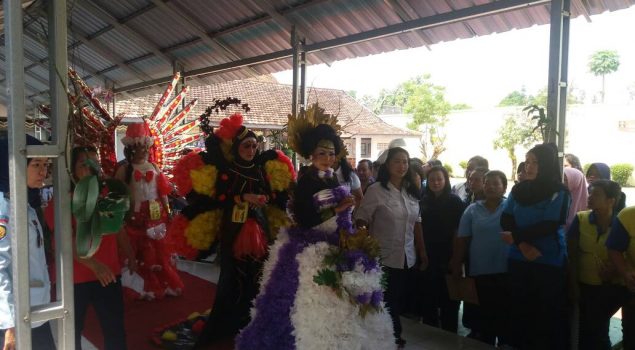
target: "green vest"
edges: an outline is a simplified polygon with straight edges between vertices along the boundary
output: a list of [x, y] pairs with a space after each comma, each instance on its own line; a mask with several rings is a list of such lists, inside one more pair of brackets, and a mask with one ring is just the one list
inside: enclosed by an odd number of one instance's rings
[[[602, 281], [599, 274], [601, 266], [610, 263], [608, 255], [608, 251], [605, 245], [608, 235], [610, 229], [598, 236], [597, 225], [590, 223], [590, 217], [591, 211], [582, 211], [577, 214], [579, 222], [579, 230], [580, 234], [579, 243], [579, 259], [578, 274], [580, 282], [591, 285], [602, 285]], [[621, 278], [617, 277], [612, 280], [607, 282], [618, 284], [623, 283]]]

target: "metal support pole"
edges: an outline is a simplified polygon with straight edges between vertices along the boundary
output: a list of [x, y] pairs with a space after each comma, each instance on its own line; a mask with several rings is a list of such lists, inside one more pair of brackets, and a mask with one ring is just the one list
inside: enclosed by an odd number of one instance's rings
[[303, 39], [300, 44], [301, 45], [300, 50], [300, 63], [299, 61], [300, 67], [300, 98], [299, 103], [301, 109], [305, 109], [307, 104], [306, 91], [306, 52], [304, 49], [305, 40]]
[[12, 274], [15, 321], [16, 346], [20, 349], [31, 349], [31, 339], [28, 240], [28, 222], [26, 190], [27, 186], [25, 174], [26, 170], [25, 107], [24, 80], [23, 33], [23, 15], [20, 0], [3, 0], [5, 43], [6, 43], [7, 81], [9, 89], [8, 104], [8, 134], [10, 193], [12, 193], [10, 215], [11, 228]]
[[291, 111], [292, 115], [296, 115], [298, 111], [298, 89], [299, 67], [299, 43], [298, 38], [297, 31], [295, 26], [293, 26], [291, 34], [292, 58], [292, 102]]
[[547, 142], [556, 142], [558, 147], [558, 154], [561, 164], [564, 154], [566, 109], [568, 68], [568, 52], [569, 36], [570, 0], [552, 0], [551, 7], [550, 42], [549, 67], [547, 107], [547, 116], [551, 119], [550, 132], [547, 136]]
[[[53, 176], [55, 192], [54, 202], [55, 212], [55, 253], [57, 280], [56, 287], [56, 293], [59, 303], [47, 306], [58, 311], [57, 315], [50, 313], [46, 319], [58, 318], [57, 328], [58, 334], [58, 348], [74, 350], [75, 344], [73, 282], [73, 263], [72, 232], [70, 212], [70, 202], [67, 196], [70, 191], [70, 181], [67, 171], [69, 161], [66, 157], [65, 149], [68, 145], [68, 101], [66, 91], [68, 84], [67, 69], [68, 71], [67, 52], [67, 9], [66, 0], [48, 1], [49, 59], [49, 77], [51, 105], [52, 143], [57, 146], [59, 154], [54, 160], [54, 167]], [[44, 308], [43, 313], [49, 311]]]

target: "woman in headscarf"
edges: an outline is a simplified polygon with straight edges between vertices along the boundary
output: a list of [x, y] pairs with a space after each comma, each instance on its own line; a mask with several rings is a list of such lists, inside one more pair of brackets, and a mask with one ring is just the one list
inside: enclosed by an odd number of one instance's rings
[[[316, 120], [333, 120], [315, 105], [298, 117], [290, 116], [289, 121], [290, 146], [303, 157], [311, 160], [311, 164], [299, 180], [294, 192], [292, 210], [295, 225], [279, 233], [264, 266], [260, 292], [254, 303], [251, 322], [236, 339], [236, 348], [245, 350], [320, 349], [388, 349], [394, 346], [391, 323], [382, 301], [381, 270], [377, 259], [359, 244], [365, 242], [374, 246], [370, 237], [366, 235], [359, 235], [352, 229], [351, 210], [354, 200], [345, 187], [339, 185], [332, 168], [338, 156], [342, 156], [343, 143], [331, 125], [322, 123], [314, 126], [309, 123], [295, 124], [295, 120], [305, 121], [303, 115], [314, 114]], [[360, 249], [347, 249], [355, 245]]]
[[542, 144], [536, 146], [527, 152], [525, 162], [526, 180], [515, 185], [505, 203], [501, 219], [502, 239], [510, 245], [508, 265], [511, 301], [510, 316], [514, 322], [511, 326], [511, 345], [523, 349], [563, 349], [567, 347], [568, 327], [565, 292], [565, 271], [566, 249], [564, 228], [569, 210], [570, 194], [562, 182], [561, 175], [562, 169], [558, 161], [555, 144]]
[[586, 209], [588, 204], [588, 193], [587, 186], [584, 174], [576, 168], [570, 167], [566, 167], [564, 170], [564, 182], [571, 195], [571, 203], [567, 219], [566, 228], [564, 229], [568, 230], [577, 213]]
[[[47, 158], [31, 158], [27, 160], [26, 177], [27, 188], [17, 193], [12, 193], [13, 196], [23, 196], [28, 193], [27, 216], [28, 220], [28, 237], [24, 237], [29, 248], [29, 277], [30, 307], [50, 303], [51, 286], [45, 254], [43, 222], [41, 223], [37, 212], [41, 210], [41, 203], [40, 190], [47, 175], [48, 163]], [[11, 225], [9, 221], [11, 203], [9, 193], [9, 153], [7, 136], [0, 136], [0, 345], [5, 349], [15, 349], [15, 323], [24, 321], [16, 319], [14, 302], [13, 285], [11, 239]], [[55, 346], [49, 321], [27, 322], [31, 327], [32, 349], [55, 350]], [[27, 134], [27, 145], [43, 145], [38, 140]]]
[[611, 180], [611, 175], [610, 168], [607, 164], [603, 163], [592, 163], [587, 170], [586, 175], [586, 179], [589, 186], [595, 181], [600, 179], [607, 180]]
[[[587, 170], [586, 174], [586, 178], [588, 186], [588, 190], [590, 194], [592, 182], [600, 179], [605, 180], [611, 180], [611, 172], [610, 168], [607, 164], [603, 163], [592, 163]], [[626, 205], [626, 194], [622, 191], [620, 197], [617, 202], [616, 207], [624, 208]], [[616, 210], [615, 215], [620, 211]]]
[[[218, 237], [220, 244], [219, 252], [220, 268], [216, 294], [210, 315], [196, 343], [196, 349], [219, 344], [235, 337], [239, 330], [249, 324], [251, 303], [258, 293], [263, 263], [268, 253], [269, 245], [275, 237], [274, 226], [279, 225], [280, 220], [271, 220], [272, 209], [284, 215], [288, 198], [287, 189], [295, 174], [288, 159], [282, 152], [273, 150], [261, 152], [257, 135], [243, 125], [243, 116], [237, 113], [222, 120], [219, 128], [206, 139], [206, 152], [188, 154], [178, 165], [175, 173], [177, 177], [192, 178], [187, 195], [189, 204], [181, 213], [191, 221], [187, 229], [188, 242], [202, 240], [207, 243], [196, 247], [202, 250], [208, 249], [214, 239]], [[180, 192], [186, 187], [181, 179], [177, 181]], [[189, 170], [186, 165], [198, 163], [200, 167]], [[276, 168], [276, 175], [269, 173], [265, 168]], [[194, 230], [203, 234], [196, 237], [192, 234]]]

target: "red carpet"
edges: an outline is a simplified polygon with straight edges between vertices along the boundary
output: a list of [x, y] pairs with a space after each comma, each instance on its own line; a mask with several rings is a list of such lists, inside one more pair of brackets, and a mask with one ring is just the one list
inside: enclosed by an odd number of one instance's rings
[[[137, 301], [125, 302], [125, 322], [128, 350], [161, 349], [150, 340], [155, 330], [171, 323], [184, 319], [193, 312], [203, 312], [211, 307], [216, 294], [216, 288], [214, 284], [184, 272], [179, 272], [185, 287], [184, 295], [177, 297], [167, 297], [162, 300], [154, 301]], [[84, 332], [84, 336], [99, 349], [103, 349], [103, 339], [100, 326], [92, 307], [88, 312]], [[230, 347], [221, 346], [227, 349], [231, 349], [232, 345], [226, 344]]]

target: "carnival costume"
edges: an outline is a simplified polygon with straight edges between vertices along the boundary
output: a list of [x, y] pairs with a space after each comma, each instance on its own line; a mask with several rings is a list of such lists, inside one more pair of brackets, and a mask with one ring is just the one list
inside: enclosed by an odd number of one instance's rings
[[[388, 349], [395, 347], [391, 319], [384, 307], [383, 299], [382, 272], [378, 261], [379, 249], [377, 242], [364, 230], [355, 231], [352, 226], [350, 208], [335, 215], [334, 209], [349, 193], [345, 187], [339, 185], [331, 170], [322, 171], [313, 166], [299, 178], [291, 206], [295, 225], [280, 232], [264, 266], [261, 288], [252, 311], [252, 321], [237, 337], [236, 345], [238, 349]], [[289, 145], [307, 160], [317, 147], [332, 147], [339, 157], [346, 155], [343, 144], [337, 133], [336, 118], [325, 114], [316, 104], [298, 117], [289, 116]]]
[[122, 143], [126, 146], [125, 151], [127, 162], [118, 169], [116, 177], [126, 182], [130, 188], [131, 198], [131, 207], [124, 227], [129, 238], [138, 263], [138, 277], [124, 272], [122, 283], [127, 288], [126, 293], [131, 294], [136, 298], [150, 300], [168, 295], [180, 295], [184, 286], [177, 273], [174, 259], [168, 250], [164, 238], [166, 234], [169, 221], [169, 209], [167, 195], [173, 190], [166, 177], [155, 164], [147, 160], [147, 156], [140, 160], [134, 154], [144, 147], [149, 148], [154, 144], [154, 140], [151, 136], [148, 123], [142, 120], [142, 122], [129, 125]]
[[[180, 193], [187, 196], [189, 206], [184, 208], [170, 229], [170, 236], [174, 236], [172, 232], [184, 232], [185, 241], [180, 246], [186, 246], [186, 256], [188, 249], [207, 250], [215, 240], [219, 240], [220, 273], [216, 295], [209, 318], [198, 339], [197, 347], [235, 336], [249, 321], [249, 310], [258, 290], [258, 283], [262, 270], [262, 264], [268, 253], [268, 247], [280, 227], [288, 224], [288, 218], [285, 211], [288, 198], [287, 189], [295, 179], [295, 174], [290, 160], [280, 151], [270, 150], [263, 152], [256, 151], [252, 159], [244, 159], [239, 152], [242, 142], [252, 142], [252, 146], [256, 148], [257, 136], [243, 125], [243, 116], [238, 113], [222, 120], [218, 129], [214, 133], [208, 126], [208, 117], [222, 105], [224, 110], [231, 103], [239, 104], [235, 98], [215, 102], [202, 117], [202, 128], [210, 135], [206, 140], [206, 151], [198, 153], [192, 152], [182, 159], [175, 169], [175, 180]], [[247, 201], [246, 196], [258, 199], [257, 203]], [[247, 112], [249, 107], [243, 105]]]

